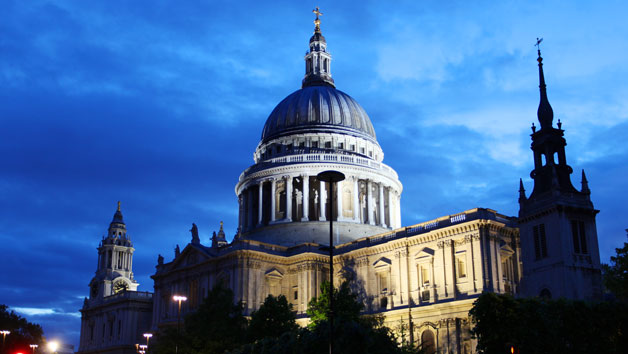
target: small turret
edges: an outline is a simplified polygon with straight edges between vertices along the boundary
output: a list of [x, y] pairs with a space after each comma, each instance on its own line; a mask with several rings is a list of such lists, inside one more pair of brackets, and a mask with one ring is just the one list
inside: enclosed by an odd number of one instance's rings
[[220, 228], [218, 233], [214, 233], [212, 237], [212, 247], [217, 248], [217, 247], [221, 247], [228, 244], [223, 227], [223, 223], [221, 220], [220, 224]]
[[520, 179], [519, 196], [519, 200], [518, 200], [520, 204], [526, 200], [527, 198], [526, 199], [525, 189], [521, 177]]
[[582, 169], [581, 186], [582, 184], [581, 192], [586, 194], [590, 194], [591, 192], [589, 188], [588, 183], [584, 169]]

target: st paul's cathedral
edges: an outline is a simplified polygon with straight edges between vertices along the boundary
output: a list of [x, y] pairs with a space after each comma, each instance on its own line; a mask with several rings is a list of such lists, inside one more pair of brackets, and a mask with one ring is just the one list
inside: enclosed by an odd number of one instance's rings
[[[173, 294], [187, 296], [181, 313], [193, 311], [218, 282], [230, 288], [248, 315], [260, 306], [268, 295], [286, 295], [302, 325], [307, 323], [307, 302], [320, 294], [320, 283], [329, 279], [329, 253], [321, 247], [329, 244], [329, 220], [334, 220], [334, 284], [347, 280], [365, 304], [365, 312], [383, 314], [387, 325], [394, 330], [402, 322], [411, 329], [413, 340], [438, 353], [474, 353], [476, 341], [470, 337], [469, 309], [481, 292], [508, 293], [516, 296], [582, 299], [601, 299], [600, 261], [594, 210], [584, 170], [579, 191], [572, 184], [565, 151], [566, 142], [560, 120], [556, 122], [547, 96], [541, 53], [537, 52], [540, 87], [538, 127], [533, 125], [531, 137], [533, 190], [528, 194], [520, 181], [518, 217], [507, 216], [488, 208], [476, 208], [403, 227], [400, 216], [402, 185], [394, 168], [383, 163], [384, 156], [368, 114], [353, 97], [337, 89], [331, 74], [331, 57], [317, 17], [305, 61], [305, 73], [301, 87], [281, 101], [269, 115], [254, 153], [254, 163], [242, 172], [235, 187], [239, 207], [238, 232], [231, 242], [227, 241], [222, 225], [209, 244], [202, 244], [193, 224], [191, 241], [167, 261], [159, 255], [156, 268], [153, 293], [139, 291], [132, 270], [133, 249], [119, 205], [107, 233], [98, 246], [97, 272], [90, 283], [90, 295], [83, 304], [79, 353], [136, 353], [135, 343], [144, 343], [143, 332], [154, 332], [177, 323], [178, 304], [172, 300]], [[328, 182], [318, 181], [317, 174], [329, 170], [341, 172], [345, 177], [333, 190]]]

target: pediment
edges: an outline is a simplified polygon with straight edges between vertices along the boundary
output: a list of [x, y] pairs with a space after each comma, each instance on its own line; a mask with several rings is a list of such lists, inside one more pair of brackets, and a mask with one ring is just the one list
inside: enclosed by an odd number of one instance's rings
[[210, 257], [202, 250], [191, 244], [188, 244], [178, 257], [173, 261], [172, 265], [172, 269], [178, 269], [183, 268], [197, 264], [203, 262]]
[[507, 244], [505, 244], [500, 247], [500, 254], [502, 258], [502, 259], [506, 259], [515, 254], [514, 250]]
[[432, 249], [428, 247], [425, 247], [415, 254], [415, 259], [423, 259], [429, 257], [434, 257], [435, 253], [436, 252]]
[[269, 279], [270, 280], [276, 279], [277, 280], [281, 280], [283, 277], [283, 273], [282, 273], [276, 268], [272, 268], [265, 273], [265, 277]]
[[373, 263], [373, 267], [374, 267], [376, 271], [381, 270], [389, 269], [390, 268], [392, 263], [391, 260], [385, 257], [382, 257]]

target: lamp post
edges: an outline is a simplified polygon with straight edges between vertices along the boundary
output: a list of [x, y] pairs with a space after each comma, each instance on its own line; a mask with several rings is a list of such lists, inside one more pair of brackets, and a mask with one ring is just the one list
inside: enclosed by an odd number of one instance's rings
[[[333, 236], [334, 200], [335, 195], [334, 190], [336, 183], [345, 179], [345, 175], [337, 171], [330, 170], [319, 173], [317, 176], [319, 182], [330, 182], [330, 197], [328, 198], [330, 201], [330, 232], [329, 255], [330, 281], [329, 302], [330, 306], [329, 313], [329, 321], [330, 325], [329, 334], [329, 353], [333, 354], [333, 335], [334, 313], [333, 292], [334, 288], [333, 281]], [[342, 211], [338, 211], [340, 214]]]
[[[151, 333], [144, 333], [143, 335], [146, 339], [146, 348], [148, 348], [149, 343], [149, 339], [154, 335]], [[145, 350], [148, 351], [148, 349]]]
[[53, 342], [49, 342], [48, 345], [49, 350], [53, 353], [57, 353], [56, 352], [59, 346], [57, 342], [55, 341], [51, 341]]
[[6, 335], [10, 334], [11, 332], [7, 330], [0, 330], [0, 334], [4, 335], [3, 336], [2, 348], [4, 352], [5, 341]]
[[138, 352], [143, 353], [141, 352], [145, 353], [147, 351], [147, 347], [149, 346], [145, 345], [139, 345], [140, 351]]
[[36, 344], [30, 344], [29, 346], [32, 350], [33, 354], [35, 353], [35, 349], [39, 346]]
[[175, 353], [178, 353], [178, 342], [180, 334], [180, 322], [181, 304], [182, 302], [187, 300], [187, 297], [178, 295], [173, 295], [173, 300], [178, 302], [178, 309], [177, 330], [177, 339], [175, 345]]

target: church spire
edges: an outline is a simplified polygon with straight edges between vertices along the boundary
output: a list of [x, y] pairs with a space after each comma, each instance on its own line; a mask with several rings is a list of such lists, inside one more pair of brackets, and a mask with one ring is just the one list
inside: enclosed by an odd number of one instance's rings
[[538, 119], [541, 126], [541, 130], [553, 127], [552, 126], [553, 116], [553, 110], [550, 104], [547, 96], [546, 87], [544, 76], [542, 60], [540, 49], [540, 44], [543, 39], [541, 38], [537, 38], [537, 44], [536, 42], [538, 56], [537, 61], [538, 61], [539, 73], [540, 102], [537, 112]]
[[588, 183], [584, 169], [582, 169], [581, 186], [582, 184], [581, 192], [588, 194], [592, 193], [591, 192], [589, 188]]
[[521, 177], [520, 179], [519, 196], [519, 203], [521, 203], [527, 199], [526, 197], [525, 190]]
[[321, 86], [326, 85], [335, 87], [330, 70], [331, 56], [326, 49], [326, 42], [325, 38], [322, 34], [320, 26], [321, 21], [319, 17], [324, 14], [317, 7], [312, 11], [316, 16], [314, 21], [315, 27], [314, 32], [309, 42], [309, 52], [307, 52], [305, 57], [306, 67], [306, 71], [305, 76], [302, 82], [302, 88], [313, 86]]

